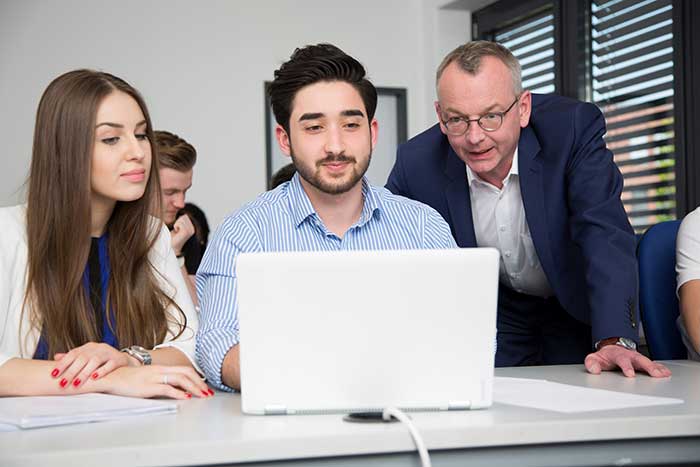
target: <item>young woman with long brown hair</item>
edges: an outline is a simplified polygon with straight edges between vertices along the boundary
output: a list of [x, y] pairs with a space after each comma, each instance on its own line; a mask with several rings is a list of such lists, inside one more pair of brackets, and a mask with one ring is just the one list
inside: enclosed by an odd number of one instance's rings
[[158, 159], [152, 153], [153, 132], [147, 108], [139, 93], [124, 80], [103, 72], [76, 70], [59, 76], [45, 90], [38, 107], [26, 205], [0, 208], [0, 395], [36, 395], [99, 392], [141, 397], [162, 396], [181, 399], [214, 395], [197, 373], [193, 357], [197, 317], [171, 247], [167, 229], [150, 214], [159, 203]]

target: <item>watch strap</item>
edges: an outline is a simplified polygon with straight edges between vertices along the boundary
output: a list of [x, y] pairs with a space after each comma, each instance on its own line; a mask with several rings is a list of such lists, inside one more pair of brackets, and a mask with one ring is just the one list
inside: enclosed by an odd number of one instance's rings
[[622, 337], [611, 337], [609, 338], [603, 339], [595, 343], [595, 350], [599, 350], [603, 347], [607, 345], [617, 345], [625, 348], [631, 350], [636, 351], [638, 345], [634, 341], [628, 338]]

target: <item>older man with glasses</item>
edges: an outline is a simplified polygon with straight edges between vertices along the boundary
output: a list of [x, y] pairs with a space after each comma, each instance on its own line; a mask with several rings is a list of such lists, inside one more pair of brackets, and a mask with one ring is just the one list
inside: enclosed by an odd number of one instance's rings
[[[506, 48], [493, 42], [473, 41], [450, 52], [438, 68], [436, 113], [440, 122], [399, 147], [396, 162], [386, 185], [391, 191], [431, 205], [447, 220], [460, 247], [490, 246], [498, 249], [501, 255], [496, 366], [584, 363], [593, 374], [620, 368], [626, 376], [633, 376], [638, 369], [656, 377], [670, 376], [670, 370], [638, 353], [638, 290], [635, 236], [620, 200], [623, 180], [603, 139], [606, 130], [603, 115], [594, 105], [552, 95], [534, 95], [522, 88], [519, 62]], [[465, 313], [469, 313], [469, 297], [465, 297]]]

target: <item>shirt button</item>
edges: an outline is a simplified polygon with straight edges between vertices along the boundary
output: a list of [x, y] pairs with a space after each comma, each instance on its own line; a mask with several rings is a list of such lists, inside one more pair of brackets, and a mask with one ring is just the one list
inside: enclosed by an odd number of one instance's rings
[[512, 251], [507, 251], [503, 254], [508, 258], [510, 258], [512, 253], [510, 252]]
[[499, 227], [499, 230], [502, 232], [506, 231], [506, 226], [503, 225]]

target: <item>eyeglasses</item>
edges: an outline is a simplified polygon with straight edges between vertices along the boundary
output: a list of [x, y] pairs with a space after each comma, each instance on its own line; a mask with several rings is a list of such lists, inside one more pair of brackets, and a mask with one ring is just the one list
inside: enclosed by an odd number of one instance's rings
[[520, 97], [519, 95], [508, 108], [502, 112], [490, 112], [478, 118], [470, 119], [459, 116], [451, 117], [446, 120], [441, 120], [446, 129], [448, 134], [455, 136], [461, 136], [465, 134], [468, 129], [471, 122], [476, 122], [484, 131], [491, 132], [498, 130], [502, 125], [504, 117], [514, 106], [518, 101]]

